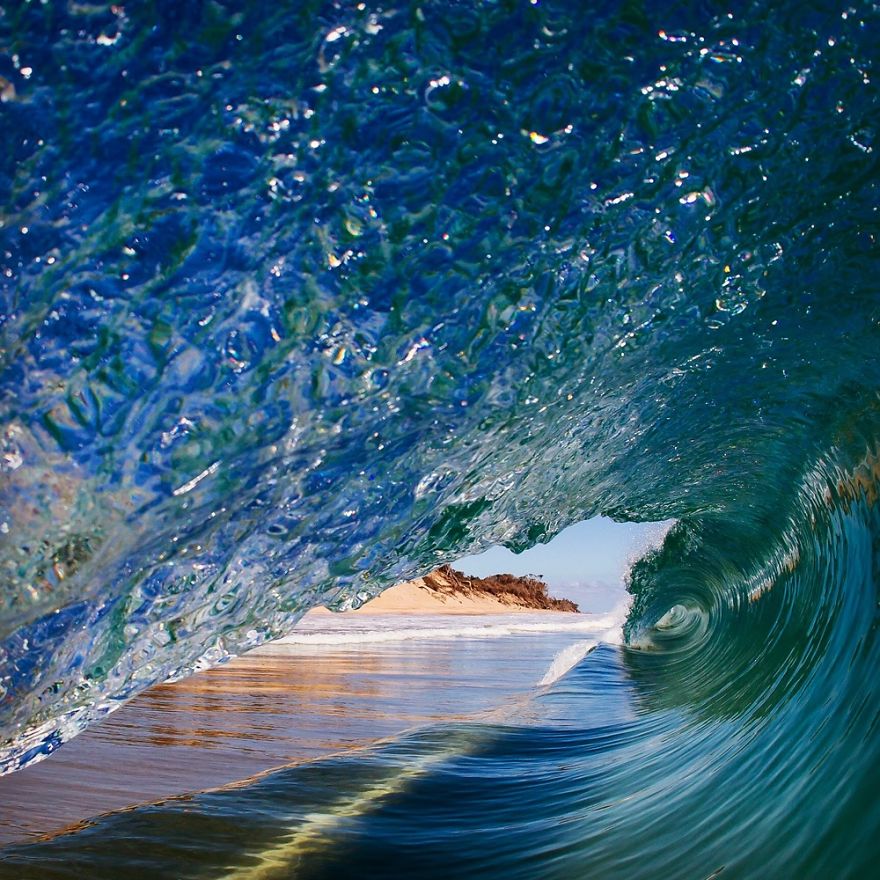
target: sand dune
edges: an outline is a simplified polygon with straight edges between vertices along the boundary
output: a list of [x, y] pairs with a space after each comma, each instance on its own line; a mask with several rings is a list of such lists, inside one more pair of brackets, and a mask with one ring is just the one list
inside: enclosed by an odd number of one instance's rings
[[[548, 597], [546, 585], [537, 579], [503, 575], [483, 579], [465, 576], [446, 565], [424, 577], [396, 585], [356, 610], [342, 613], [348, 615], [391, 614], [505, 614], [540, 610], [573, 612], [578, 610], [576, 605], [567, 600], [558, 600]], [[312, 616], [331, 613], [322, 606], [309, 611]]]

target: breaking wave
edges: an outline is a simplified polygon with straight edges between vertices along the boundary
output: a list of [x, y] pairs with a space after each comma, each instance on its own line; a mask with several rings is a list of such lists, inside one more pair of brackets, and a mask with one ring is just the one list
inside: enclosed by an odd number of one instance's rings
[[[622, 663], [644, 717], [661, 711], [669, 754], [642, 774], [683, 808], [702, 796], [719, 842], [751, 838], [727, 866], [763, 864], [767, 876], [820, 876], [838, 858], [858, 877], [877, 854], [877, 634], [880, 329], [876, 60], [879, 16], [871, 4], [750, 3], [747, 8], [614, 4], [586, 16], [580, 3], [429, 3], [397, 9], [319, 5], [306, 14], [284, 4], [10, 5], [0, 14], [0, 142], [0, 361], [2, 368], [0, 699], [4, 771], [34, 761], [147, 685], [217, 661], [284, 632], [314, 603], [350, 608], [389, 585], [496, 542], [521, 549], [595, 513], [636, 520], [677, 519], [662, 547], [634, 565]], [[639, 821], [620, 802], [611, 812], [643, 827], [668, 821], [648, 794]], [[687, 770], [727, 786], [725, 795], [682, 781]], [[676, 851], [651, 862], [662, 876], [677, 876]], [[762, 821], [774, 828], [775, 851], [749, 830]], [[816, 819], [808, 840], [794, 825], [803, 811]], [[687, 735], [703, 737], [699, 755], [686, 748]]]

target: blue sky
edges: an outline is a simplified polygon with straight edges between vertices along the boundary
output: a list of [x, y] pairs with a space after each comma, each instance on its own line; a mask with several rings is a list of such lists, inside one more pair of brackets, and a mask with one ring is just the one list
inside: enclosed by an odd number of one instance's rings
[[668, 525], [661, 523], [617, 523], [602, 516], [573, 525], [556, 535], [549, 543], [536, 546], [518, 555], [498, 545], [479, 555], [462, 558], [452, 565], [468, 574], [480, 576], [502, 573], [541, 575], [549, 585], [553, 594], [570, 598], [579, 603], [582, 611], [607, 611], [623, 598], [623, 579], [631, 561], [641, 555], [647, 547], [658, 543]]

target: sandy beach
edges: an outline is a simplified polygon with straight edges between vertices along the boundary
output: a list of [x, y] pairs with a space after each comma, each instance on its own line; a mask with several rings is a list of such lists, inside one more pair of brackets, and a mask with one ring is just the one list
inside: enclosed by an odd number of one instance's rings
[[[372, 615], [483, 615], [521, 613], [534, 613], [537, 609], [516, 602], [516, 597], [511, 596], [504, 599], [485, 594], [444, 593], [429, 587], [423, 577], [391, 587], [356, 610], [341, 613], [341, 617]], [[326, 608], [320, 606], [308, 612], [306, 618], [332, 614]]]

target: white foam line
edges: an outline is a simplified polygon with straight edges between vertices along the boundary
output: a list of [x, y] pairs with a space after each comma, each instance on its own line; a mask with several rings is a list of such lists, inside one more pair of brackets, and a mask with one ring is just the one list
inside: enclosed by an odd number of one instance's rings
[[567, 633], [604, 634], [612, 632], [619, 626], [616, 616], [612, 614], [581, 621], [551, 622], [542, 623], [532, 622], [494, 624], [490, 623], [463, 625], [431, 626], [425, 627], [404, 625], [399, 628], [352, 630], [347, 631], [338, 627], [326, 630], [298, 630], [260, 648], [261, 652], [279, 650], [283, 652], [285, 646], [329, 646], [340, 647], [413, 640], [475, 638], [496, 638], [517, 634], [540, 633]]
[[597, 641], [588, 640], [567, 646], [559, 651], [554, 657], [544, 676], [538, 683], [539, 687], [552, 685], [567, 673], [601, 643], [612, 644], [619, 644], [622, 640], [622, 616], [620, 621], [614, 626], [606, 630]]
[[559, 651], [553, 659], [543, 678], [538, 683], [538, 687], [549, 686], [557, 681], [585, 657], [590, 652], [597, 647], [598, 642], [592, 641], [585, 641], [570, 645]]

